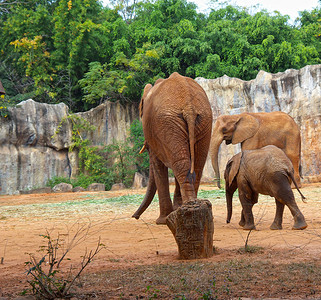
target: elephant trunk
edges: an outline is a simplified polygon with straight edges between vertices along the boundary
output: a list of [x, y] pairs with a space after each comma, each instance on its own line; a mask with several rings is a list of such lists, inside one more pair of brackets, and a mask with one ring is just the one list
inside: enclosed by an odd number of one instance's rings
[[211, 149], [211, 159], [213, 170], [214, 168], [216, 182], [218, 187], [221, 188], [220, 179], [220, 175], [218, 158], [219, 148], [223, 140], [223, 135], [214, 131], [215, 129], [213, 131]]
[[233, 193], [232, 193], [227, 190], [226, 193], [227, 210], [227, 217], [226, 222], [229, 223], [230, 223], [230, 222], [232, 215], [232, 203]]
[[149, 180], [147, 190], [143, 201], [140, 206], [137, 210], [133, 215], [132, 217], [138, 219], [139, 219], [140, 215], [146, 210], [152, 201], [155, 195], [156, 191], [157, 190], [154, 176], [152, 168], [152, 166], [150, 166], [149, 176]]

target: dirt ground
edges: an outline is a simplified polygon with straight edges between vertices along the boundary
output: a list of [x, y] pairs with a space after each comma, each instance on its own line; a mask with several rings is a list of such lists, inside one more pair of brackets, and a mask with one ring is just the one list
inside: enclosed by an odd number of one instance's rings
[[[144, 194], [146, 189], [135, 190], [127, 189], [118, 191], [70, 193], [62, 194], [36, 194], [5, 196], [0, 196], [0, 260], [0, 299], [13, 299], [19, 296], [21, 292], [28, 288], [25, 262], [29, 261], [30, 253], [40, 257], [39, 248], [47, 243], [43, 235], [49, 233], [54, 239], [59, 235], [64, 237], [64, 247], [68, 247], [75, 233], [78, 232], [77, 245], [68, 253], [68, 258], [76, 265], [87, 250], [94, 249], [99, 241], [106, 246], [83, 273], [88, 277], [112, 270], [129, 269], [136, 267], [177, 263], [177, 246], [173, 236], [167, 226], [156, 225], [155, 221], [158, 216], [158, 203], [154, 201], [139, 220], [133, 219], [132, 215], [138, 207], [137, 203], [124, 203], [108, 202], [107, 199], [123, 195]], [[301, 190], [308, 200], [306, 204], [301, 201], [299, 194], [295, 191], [296, 200], [308, 224], [308, 229], [301, 231], [290, 230], [294, 220], [286, 207], [282, 231], [271, 231], [269, 227], [273, 220], [275, 211], [274, 198], [260, 195], [259, 203], [254, 206], [254, 215], [258, 228], [250, 234], [248, 244], [255, 246], [262, 247], [262, 251], [251, 256], [250, 260], [267, 258], [274, 264], [308, 262], [321, 263], [321, 184], [305, 184]], [[240, 257], [236, 250], [244, 247], [248, 232], [241, 229], [238, 225], [241, 207], [236, 197], [233, 204], [233, 216], [230, 224], [226, 224], [226, 208], [224, 196], [212, 198], [214, 222], [214, 245], [217, 252], [213, 257], [202, 261], [206, 263], [222, 262]], [[88, 291], [102, 291], [106, 291], [106, 299], [115, 299], [126, 298], [126, 290], [118, 293], [117, 286], [109, 286], [97, 280], [91, 286], [83, 287]], [[321, 291], [315, 287], [313, 298], [321, 299]], [[212, 190], [217, 188], [210, 185], [201, 185], [200, 190]], [[305, 293], [301, 298], [308, 298]], [[272, 297], [278, 298], [277, 294]], [[293, 299], [289, 296], [284, 298]]]

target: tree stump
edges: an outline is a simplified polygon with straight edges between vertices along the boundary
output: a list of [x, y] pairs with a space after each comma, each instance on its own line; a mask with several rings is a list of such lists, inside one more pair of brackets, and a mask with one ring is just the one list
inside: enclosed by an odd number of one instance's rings
[[185, 203], [176, 210], [169, 214], [166, 220], [166, 223], [174, 236], [178, 246], [179, 256], [180, 259], [188, 259], [207, 258], [213, 256], [213, 239], [214, 227], [212, 211], [212, 205], [210, 201], [203, 199], [195, 199]]

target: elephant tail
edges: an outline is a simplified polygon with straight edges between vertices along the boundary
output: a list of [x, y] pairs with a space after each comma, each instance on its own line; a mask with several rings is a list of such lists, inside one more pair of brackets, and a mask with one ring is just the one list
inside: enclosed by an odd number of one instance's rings
[[194, 112], [193, 108], [188, 106], [184, 112], [183, 111], [183, 116], [186, 121], [187, 125], [188, 138], [189, 140], [190, 154], [191, 164], [189, 173], [187, 175], [187, 179], [188, 179], [190, 183], [194, 183], [196, 178], [195, 171], [195, 125], [197, 117], [196, 113]]
[[293, 172], [290, 172], [288, 173], [296, 188], [301, 196], [302, 201], [305, 203], [307, 203], [306, 198], [301, 192], [299, 189], [299, 188], [293, 174]]

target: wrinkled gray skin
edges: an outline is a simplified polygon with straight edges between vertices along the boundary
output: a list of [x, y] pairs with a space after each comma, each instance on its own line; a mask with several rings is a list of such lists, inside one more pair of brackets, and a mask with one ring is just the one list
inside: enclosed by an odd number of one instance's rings
[[292, 180], [304, 200], [305, 199], [299, 189], [294, 177], [294, 171], [292, 163], [282, 150], [272, 145], [270, 145], [260, 149], [243, 151], [234, 156], [228, 161], [224, 175], [225, 179], [226, 196], [228, 216], [227, 217], [227, 223], [229, 223], [232, 215], [232, 198], [235, 191], [238, 187], [239, 197], [242, 207], [241, 221], [238, 224], [246, 230], [255, 229], [254, 220], [252, 209], [253, 205], [258, 202], [258, 193], [275, 197], [276, 207], [275, 219], [269, 229], [275, 230], [282, 229], [282, 223], [284, 208], [285, 204], [289, 208], [294, 219], [294, 224], [292, 229], [305, 229], [307, 224], [303, 215], [297, 205], [291, 187]]
[[[210, 143], [212, 122], [212, 111], [206, 94], [198, 83], [190, 78], [182, 76], [174, 72], [169, 78], [157, 80], [154, 86], [146, 84], [140, 105], [140, 113], [142, 120], [146, 149], [148, 150], [150, 159], [149, 182], [143, 202], [133, 216], [137, 220], [150, 204], [157, 190], [159, 198], [160, 215], [156, 222], [158, 224], [166, 224], [166, 218], [173, 210], [186, 201], [196, 199], [202, 173], [206, 160]], [[172, 169], [175, 177], [176, 188], [172, 205], [169, 191], [168, 168]]]

